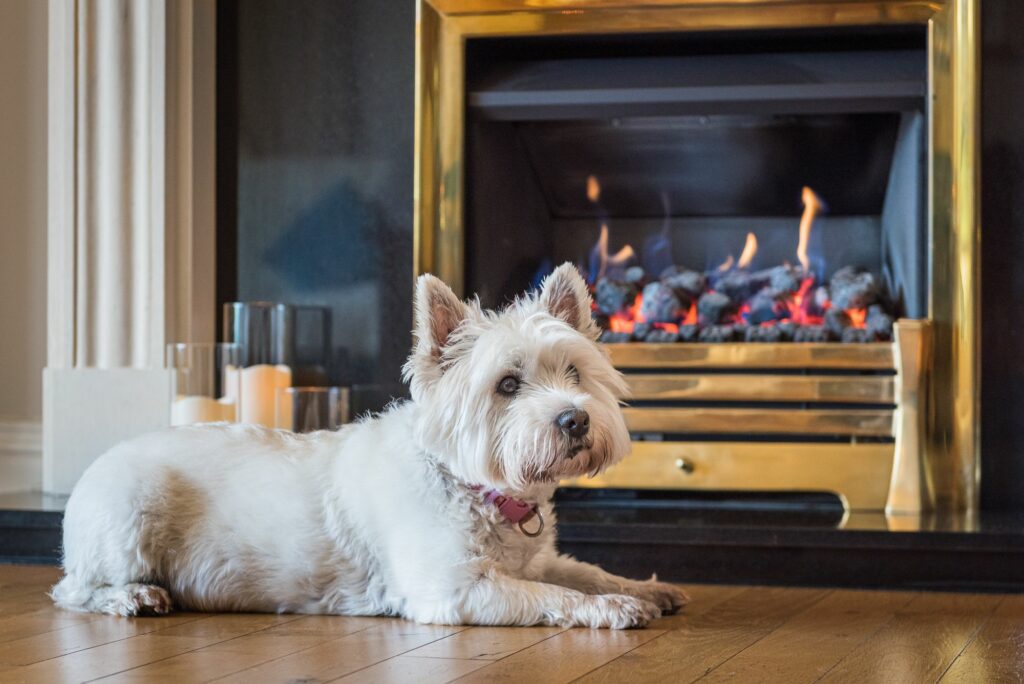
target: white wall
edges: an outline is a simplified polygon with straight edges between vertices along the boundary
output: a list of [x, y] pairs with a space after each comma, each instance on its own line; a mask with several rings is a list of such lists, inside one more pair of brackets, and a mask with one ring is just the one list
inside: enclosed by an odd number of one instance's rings
[[39, 463], [39, 425], [42, 409], [41, 375], [46, 353], [46, 282], [47, 32], [47, 2], [43, 0], [0, 0], [0, 492], [39, 487], [41, 469]]

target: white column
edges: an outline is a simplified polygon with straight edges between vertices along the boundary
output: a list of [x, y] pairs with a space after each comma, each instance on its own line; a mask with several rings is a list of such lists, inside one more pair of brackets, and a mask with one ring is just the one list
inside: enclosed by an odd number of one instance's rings
[[117, 441], [169, 424], [170, 376], [163, 368], [163, 350], [168, 341], [213, 340], [213, 143], [214, 3], [206, 0], [50, 0], [49, 73], [49, 164], [48, 363], [44, 375], [44, 490], [67, 493], [90, 462]]

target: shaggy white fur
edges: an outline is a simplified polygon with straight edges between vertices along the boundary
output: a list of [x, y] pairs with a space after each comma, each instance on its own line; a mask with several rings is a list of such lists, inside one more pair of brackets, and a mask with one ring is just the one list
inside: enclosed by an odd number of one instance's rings
[[[215, 425], [175, 428], [122, 443], [98, 459], [83, 476], [68, 502], [64, 526], [64, 577], [51, 591], [55, 603], [67, 609], [126, 615], [169, 612], [173, 606], [192, 610], [288, 612], [401, 616], [424, 623], [636, 627], [685, 604], [686, 595], [670, 584], [617, 577], [557, 552], [551, 496], [560, 478], [600, 472], [629, 453], [629, 438], [616, 397], [625, 395], [625, 383], [595, 339], [587, 288], [574, 267], [566, 263], [546, 279], [539, 294], [524, 297], [498, 314], [461, 301], [439, 280], [426, 274], [416, 283], [416, 344], [405, 369], [413, 399], [339, 431], [300, 435], [243, 425]], [[479, 485], [536, 504], [547, 524], [541, 536], [529, 538], [484, 500]], [[574, 410], [590, 417], [589, 429], [568, 431], [558, 416]]]

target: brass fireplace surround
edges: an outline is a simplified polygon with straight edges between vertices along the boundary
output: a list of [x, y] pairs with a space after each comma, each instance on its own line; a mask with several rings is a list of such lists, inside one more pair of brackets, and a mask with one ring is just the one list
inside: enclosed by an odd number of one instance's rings
[[[917, 24], [927, 26], [929, 75], [928, 229], [929, 233], [928, 318], [923, 330], [932, 344], [920, 359], [931, 362], [920, 403], [920, 433], [912, 437], [920, 445], [911, 461], [918, 470], [909, 476], [923, 494], [919, 504], [895, 505], [896, 511], [932, 507], [968, 511], [977, 508], [980, 453], [978, 388], [979, 376], [979, 235], [978, 177], [979, 0], [641, 0], [419, 0], [417, 25], [414, 271], [436, 273], [461, 293], [464, 285], [463, 261], [465, 40], [485, 37], [768, 29]], [[897, 456], [892, 488], [887, 491], [891, 511], [894, 493], [899, 495], [899, 460]], [[792, 466], [791, 489], [816, 488], [802, 485], [798, 476], [807, 466]], [[617, 366], [628, 367], [627, 355], [637, 352], [611, 350]], [[899, 359], [900, 340], [886, 347], [887, 359]], [[729, 450], [725, 446], [703, 457], [728, 460]], [[637, 445], [640, 464], [655, 446]], [[906, 408], [897, 399], [894, 425]], [[757, 473], [750, 473], [751, 487], [756, 488]], [[751, 345], [727, 344], [725, 348]]]

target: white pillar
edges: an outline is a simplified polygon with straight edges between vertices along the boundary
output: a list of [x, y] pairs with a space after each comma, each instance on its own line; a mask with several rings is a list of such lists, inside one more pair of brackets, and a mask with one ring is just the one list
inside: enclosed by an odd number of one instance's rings
[[170, 375], [162, 369], [166, 342], [213, 339], [213, 102], [213, 3], [205, 0], [50, 0], [49, 71], [49, 166], [48, 361], [44, 376], [44, 429], [43, 488], [50, 493], [67, 493], [93, 459], [118, 441], [169, 424]]

